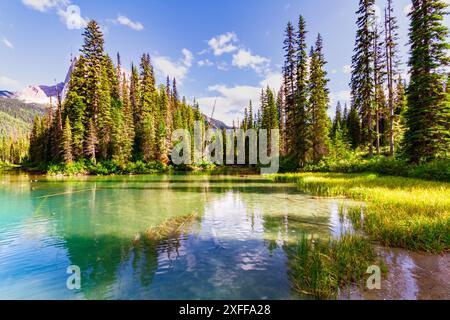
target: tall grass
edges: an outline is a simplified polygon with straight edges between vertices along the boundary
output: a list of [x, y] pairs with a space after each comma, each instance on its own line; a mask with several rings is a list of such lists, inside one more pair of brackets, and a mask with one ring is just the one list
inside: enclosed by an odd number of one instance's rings
[[352, 283], [358, 283], [363, 281], [368, 267], [374, 263], [376, 259], [376, 254], [369, 240], [360, 236], [345, 235], [338, 240], [323, 241], [311, 239], [305, 236], [299, 239], [298, 244], [288, 247], [289, 265], [290, 274], [295, 290], [301, 293], [306, 294], [318, 299], [323, 299], [336, 298], [340, 289]]
[[[341, 196], [366, 201], [365, 207], [351, 209], [349, 217], [355, 223], [355, 227], [360, 227], [373, 238], [388, 246], [404, 248], [413, 250], [440, 253], [450, 250], [450, 183], [427, 181], [407, 178], [384, 176], [373, 174], [303, 173], [299, 174], [274, 175], [274, 180], [278, 182], [294, 182], [303, 190], [317, 195], [333, 197]], [[357, 223], [364, 213], [362, 225]]]

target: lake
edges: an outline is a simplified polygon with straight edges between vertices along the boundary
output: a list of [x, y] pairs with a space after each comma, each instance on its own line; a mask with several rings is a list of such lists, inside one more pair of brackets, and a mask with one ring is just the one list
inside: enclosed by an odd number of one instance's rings
[[[308, 299], [294, 291], [289, 278], [287, 244], [296, 242], [298, 238], [305, 234], [327, 239], [339, 237], [342, 232], [351, 230], [350, 223], [340, 220], [338, 212], [343, 200], [321, 199], [300, 192], [293, 184], [276, 184], [259, 176], [215, 176], [193, 175], [104, 177], [56, 178], [14, 174], [0, 176], [0, 299]], [[68, 290], [67, 283], [69, 266], [78, 266], [81, 273], [81, 289]]]
[[[260, 177], [208, 176], [160, 176], [92, 177], [57, 179], [24, 175], [5, 175], [0, 178], [0, 298], [15, 299], [291, 299], [305, 298], [293, 292], [288, 275], [287, 256], [282, 245], [305, 233], [325, 237], [338, 236], [341, 226], [338, 216], [339, 201], [318, 199], [301, 193], [293, 185], [275, 184]], [[81, 290], [69, 290], [66, 285], [68, 277], [67, 268], [74, 265], [81, 269]]]

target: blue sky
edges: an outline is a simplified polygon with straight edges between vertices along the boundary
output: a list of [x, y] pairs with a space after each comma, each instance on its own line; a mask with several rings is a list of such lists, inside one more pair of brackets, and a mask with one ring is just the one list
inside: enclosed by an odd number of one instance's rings
[[[144, 0], [122, 1], [100, 0], [95, 1], [79, 0], [9, 0], [0, 2], [0, 89], [17, 90], [31, 84], [52, 84], [63, 80], [69, 64], [71, 53], [77, 54], [82, 41], [82, 28], [88, 19], [97, 19], [105, 33], [107, 52], [113, 56], [120, 51], [125, 68], [130, 68], [131, 61], [138, 62], [141, 53], [150, 52], [161, 83], [167, 75], [176, 76], [180, 84], [179, 91], [191, 101], [195, 96], [199, 101], [204, 112], [210, 114], [215, 100], [217, 99], [216, 117], [229, 123], [241, 115], [249, 99], [257, 100], [262, 86], [268, 84], [278, 90], [283, 59], [282, 43], [285, 26], [288, 21], [296, 22], [299, 14], [305, 15], [307, 23], [309, 42], [311, 46], [320, 31], [323, 37], [329, 75], [332, 106], [338, 99], [344, 102], [349, 100], [349, 68], [354, 42], [356, 12], [359, 0], [241, 0]], [[411, 0], [395, 0], [394, 5], [400, 21], [402, 53], [406, 53], [408, 21], [404, 10]], [[377, 0], [380, 10], [384, 9], [384, 1]]]

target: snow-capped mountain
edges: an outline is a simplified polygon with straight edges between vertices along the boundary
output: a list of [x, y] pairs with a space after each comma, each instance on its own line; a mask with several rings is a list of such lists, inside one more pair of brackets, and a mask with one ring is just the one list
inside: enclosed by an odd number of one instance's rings
[[32, 85], [27, 87], [22, 90], [15, 92], [4, 91], [0, 91], [0, 97], [16, 99], [26, 103], [43, 104], [49, 104], [51, 97], [55, 102], [59, 95], [63, 101], [67, 92], [70, 79], [76, 60], [75, 58], [72, 62], [66, 76], [65, 81], [52, 86], [44, 85]]

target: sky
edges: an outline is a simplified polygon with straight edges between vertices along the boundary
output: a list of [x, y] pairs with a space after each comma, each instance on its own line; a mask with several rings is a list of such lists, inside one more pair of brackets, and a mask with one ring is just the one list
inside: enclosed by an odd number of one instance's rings
[[[283, 61], [283, 49], [284, 31], [289, 20], [296, 24], [300, 14], [306, 18], [309, 45], [313, 45], [319, 32], [323, 37], [331, 100], [329, 113], [332, 114], [338, 100], [344, 103], [349, 101], [350, 64], [354, 43], [357, 0], [148, 0], [117, 1], [105, 0], [1, 0], [0, 5], [0, 90], [19, 90], [29, 85], [51, 85], [64, 80], [72, 55], [78, 55], [82, 40], [83, 28], [91, 18], [98, 21], [105, 35], [107, 53], [114, 57], [120, 52], [124, 67], [130, 69], [132, 61], [139, 63], [140, 55], [150, 52], [159, 83], [165, 83], [165, 76], [176, 77], [179, 84], [179, 92], [190, 101], [196, 98], [205, 114], [211, 116], [213, 107], [216, 101], [215, 117], [231, 125], [232, 121], [242, 117], [249, 100], [258, 107], [261, 88], [268, 85], [277, 91], [280, 86]], [[407, 43], [408, 21], [406, 14], [411, 0], [394, 0], [394, 8], [399, 20], [401, 52], [404, 62], [408, 51]], [[381, 17], [386, 0], [377, 0], [377, 10]], [[405, 63], [402, 70], [406, 77], [407, 68]]]

